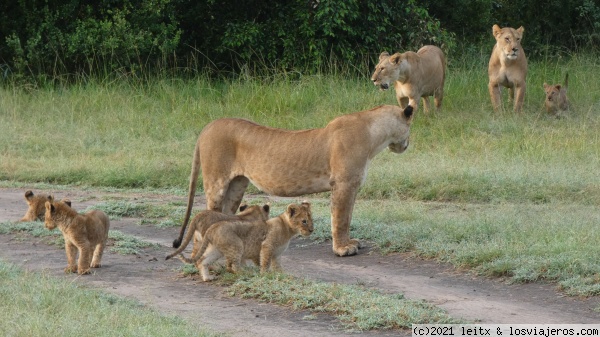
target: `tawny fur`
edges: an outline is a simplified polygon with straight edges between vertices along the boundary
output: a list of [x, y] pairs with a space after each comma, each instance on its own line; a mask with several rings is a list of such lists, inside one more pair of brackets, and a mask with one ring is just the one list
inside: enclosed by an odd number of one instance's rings
[[397, 106], [387, 105], [364, 111], [337, 117], [323, 128], [295, 131], [266, 127], [244, 119], [226, 118], [216, 120], [208, 124], [202, 131], [195, 146], [184, 226], [189, 220], [195, 195], [198, 176], [201, 167], [208, 209], [233, 214], [240, 204], [248, 184], [252, 182], [260, 190], [273, 195], [291, 197], [320, 192], [331, 191], [331, 218], [333, 249], [338, 256], [355, 255], [360, 247], [359, 241], [350, 238], [349, 229], [356, 195], [366, 176], [369, 162], [386, 147], [396, 153], [401, 153], [408, 147], [410, 124], [413, 110], [411, 105], [404, 110]]
[[521, 113], [526, 90], [527, 60], [524, 50], [522, 49], [521, 42], [524, 30], [522, 26], [516, 30], [508, 27], [502, 28], [495, 24], [492, 29], [496, 42], [489, 61], [488, 74], [489, 80], [488, 87], [493, 108], [496, 112], [502, 108], [501, 91], [501, 87], [509, 88], [509, 97], [514, 103], [513, 110]]
[[45, 203], [45, 227], [51, 230], [57, 227], [63, 234], [68, 265], [64, 270], [67, 272], [77, 273], [81, 275], [90, 273], [90, 268], [97, 268], [101, 267], [101, 260], [108, 236], [110, 224], [109, 219], [105, 213], [99, 210], [93, 210], [84, 214], [80, 214], [70, 207], [70, 203], [68, 200], [54, 201], [51, 196]]
[[45, 203], [48, 199], [48, 194], [39, 194], [35, 195], [31, 190], [25, 191], [24, 198], [28, 205], [28, 209], [22, 219], [20, 219], [20, 222], [31, 222], [37, 220], [44, 221], [45, 209]]
[[[276, 217], [267, 220], [245, 221], [222, 221], [215, 224], [208, 229], [203, 237], [201, 246], [197, 256], [192, 262], [195, 263], [204, 281], [208, 281], [215, 278], [209, 274], [208, 266], [215, 261], [224, 256], [226, 260], [226, 266], [228, 270], [235, 273], [240, 269], [242, 261], [251, 260], [260, 267], [261, 273], [270, 270], [281, 270], [280, 256], [287, 248], [291, 239], [298, 234], [309, 236], [313, 231], [313, 222], [309, 203], [287, 205], [286, 211]], [[213, 247], [211, 251], [206, 250], [209, 246]]]
[[[189, 227], [182, 243], [178, 249], [166, 257], [167, 260], [183, 252], [183, 251], [192, 239], [194, 240], [192, 253], [191, 254], [190, 259], [194, 259], [196, 256], [199, 249], [199, 244], [208, 229], [214, 224], [220, 221], [227, 220], [247, 221], [262, 220], [267, 220], [269, 217], [269, 212], [270, 206], [266, 205], [260, 206], [256, 205], [248, 206], [244, 205], [239, 208], [241, 212], [235, 215], [226, 214], [219, 212], [210, 210], [206, 210], [199, 213], [193, 218], [189, 225]], [[190, 261], [183, 257], [184, 262]]]
[[545, 99], [545, 106], [547, 113], [553, 116], [558, 117], [563, 115], [572, 110], [572, 106], [567, 96], [568, 82], [568, 74], [567, 72], [563, 85], [560, 84], [550, 85], [546, 83], [543, 84], [544, 89], [546, 98]]
[[422, 97], [425, 112], [430, 111], [430, 101], [429, 96], [433, 96], [435, 105], [437, 109], [441, 108], [443, 98], [446, 67], [446, 61], [444, 53], [440, 48], [430, 45], [425, 45], [416, 52], [408, 51], [404, 53], [396, 53], [390, 56], [387, 52], [380, 53], [379, 61], [371, 78], [374, 84], [382, 90], [387, 90], [393, 82], [399, 105], [404, 109], [409, 105], [413, 107], [415, 111], [418, 110], [419, 101]]

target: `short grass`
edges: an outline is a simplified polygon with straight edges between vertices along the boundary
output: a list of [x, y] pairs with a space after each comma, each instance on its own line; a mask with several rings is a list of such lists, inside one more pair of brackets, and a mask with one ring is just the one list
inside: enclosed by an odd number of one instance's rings
[[43, 274], [23, 271], [10, 264], [0, 261], [0, 314], [3, 318], [0, 322], [0, 329], [4, 336], [24, 337], [37, 336], [96, 336], [100, 337], [125, 336], [178, 336], [220, 336], [220, 334], [195, 326], [177, 317], [163, 315], [137, 302], [122, 299], [110, 294], [80, 286], [75, 283]]

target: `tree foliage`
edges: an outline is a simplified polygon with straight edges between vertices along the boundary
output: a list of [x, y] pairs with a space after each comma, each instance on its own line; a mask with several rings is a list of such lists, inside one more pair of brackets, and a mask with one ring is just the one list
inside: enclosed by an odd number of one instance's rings
[[269, 1], [181, 0], [8, 0], [0, 2], [0, 68], [2, 77], [16, 76], [39, 78], [88, 74], [96, 75], [124, 71], [128, 73], [184, 68], [238, 71], [244, 67], [265, 67], [278, 70], [294, 69], [311, 72], [332, 68], [332, 64], [343, 65], [347, 68], [374, 60], [382, 50], [391, 52], [417, 49], [424, 44], [436, 44], [449, 53], [492, 45], [491, 26], [496, 23], [502, 26], [525, 26], [526, 49], [531, 56], [560, 52], [577, 48], [589, 48], [600, 42], [600, 7], [595, 0], [553, 0], [520, 2], [509, 0], [276, 0]]

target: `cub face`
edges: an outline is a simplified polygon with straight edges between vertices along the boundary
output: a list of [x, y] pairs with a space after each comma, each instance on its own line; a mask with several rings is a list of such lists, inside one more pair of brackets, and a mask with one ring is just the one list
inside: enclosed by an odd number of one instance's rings
[[52, 196], [48, 196], [48, 199], [45, 203], [45, 215], [44, 224], [47, 229], [52, 230], [58, 226], [60, 222], [65, 220], [66, 211], [71, 209], [71, 201], [67, 199], [62, 199], [61, 201], [55, 202]]
[[41, 194], [35, 195], [31, 190], [27, 190], [24, 195], [25, 200], [28, 206], [28, 209], [25, 215], [20, 221], [23, 222], [29, 222], [37, 220], [43, 220], [45, 209], [44, 205], [50, 196], [45, 194]]
[[512, 28], [508, 27], [501, 28], [497, 25], [493, 25], [493, 34], [497, 42], [497, 45], [501, 51], [504, 57], [510, 60], [516, 60], [519, 56], [521, 52], [521, 40], [523, 35], [524, 29], [522, 26], [516, 30]]
[[310, 205], [308, 202], [304, 202], [299, 205], [297, 204], [289, 204], [286, 210], [286, 213], [290, 227], [298, 232], [303, 236], [308, 236], [312, 233], [314, 229], [311, 210], [310, 209]]

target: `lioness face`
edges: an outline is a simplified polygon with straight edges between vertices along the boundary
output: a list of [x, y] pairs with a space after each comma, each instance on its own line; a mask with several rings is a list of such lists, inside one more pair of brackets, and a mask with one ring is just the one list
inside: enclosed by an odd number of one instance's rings
[[493, 25], [493, 34], [496, 39], [497, 43], [497, 47], [501, 50], [505, 57], [510, 60], [515, 60], [518, 58], [521, 48], [521, 40], [523, 35], [524, 29], [522, 26], [516, 30], [512, 28], [507, 27], [501, 28], [497, 25]]
[[402, 57], [402, 54], [397, 53], [391, 56], [386, 52], [382, 52], [379, 57], [379, 63], [376, 65], [375, 70], [371, 78], [375, 86], [379, 86], [380, 90], [387, 90], [390, 86], [390, 84], [398, 80], [400, 77], [402, 69], [406, 66], [405, 58]]

